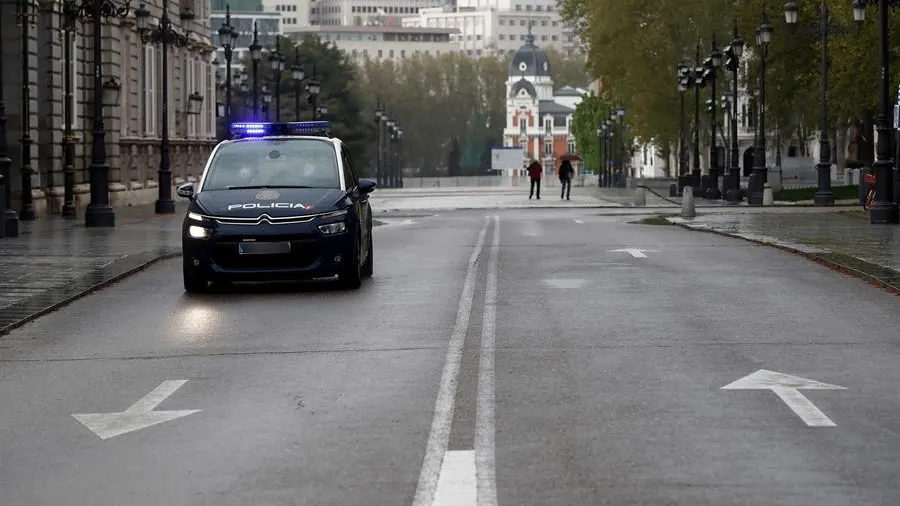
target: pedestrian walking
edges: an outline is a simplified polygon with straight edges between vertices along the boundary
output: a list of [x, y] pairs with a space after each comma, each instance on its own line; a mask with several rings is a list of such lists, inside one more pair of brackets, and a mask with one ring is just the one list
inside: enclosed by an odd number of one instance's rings
[[559, 170], [559, 178], [561, 185], [561, 199], [565, 198], [566, 200], [570, 200], [571, 185], [571, 181], [574, 174], [574, 168], [569, 160], [564, 160], [561, 164]]
[[536, 188], [536, 198], [540, 200], [540, 186], [543, 169], [540, 163], [533, 159], [532, 158], [530, 165], [526, 168], [530, 177], [530, 190], [529, 199], [533, 198]]

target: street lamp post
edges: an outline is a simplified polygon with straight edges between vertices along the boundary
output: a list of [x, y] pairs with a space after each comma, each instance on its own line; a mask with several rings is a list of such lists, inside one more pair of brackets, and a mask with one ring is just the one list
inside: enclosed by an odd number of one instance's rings
[[62, 217], [68, 219], [76, 219], [76, 209], [74, 199], [75, 173], [74, 164], [75, 154], [72, 127], [74, 113], [73, 108], [73, 82], [71, 58], [72, 54], [72, 38], [75, 31], [76, 13], [72, 11], [73, 3], [67, 1], [62, 4], [61, 22], [64, 38], [64, 101], [63, 105], [64, 113], [64, 133], [62, 142], [63, 156], [63, 177], [64, 194], [61, 212]]
[[224, 50], [224, 54], [226, 61], [225, 92], [225, 132], [229, 130], [233, 118], [232, 113], [232, 98], [231, 94], [232, 78], [231, 69], [233, 50], [237, 43], [239, 32], [231, 25], [230, 10], [230, 5], [226, 4], [226, 14], [225, 21], [221, 26], [218, 31], [220, 42]]
[[703, 69], [700, 65], [700, 44], [698, 40], [696, 48], [695, 67], [692, 75], [691, 84], [694, 90], [695, 96], [695, 109], [694, 120], [692, 169], [691, 180], [693, 195], [696, 197], [702, 197], [700, 157], [700, 144], [699, 140], [700, 122], [700, 89], [702, 85], [702, 77]]
[[398, 128], [397, 135], [397, 172], [395, 180], [395, 187], [402, 188], [403, 186], [403, 154], [402, 145], [403, 140], [404, 132], [402, 128]]
[[687, 170], [686, 149], [686, 134], [685, 93], [689, 85], [690, 79], [690, 71], [685, 63], [678, 64], [678, 88], [680, 100], [680, 126], [678, 156], [678, 195], [682, 195], [684, 187], [688, 186], [690, 180], [690, 176]]
[[622, 168], [619, 168], [621, 175], [619, 183], [619, 187], [625, 187], [628, 176], [626, 172], [627, 147], [625, 143], [625, 131], [624, 118], [626, 111], [625, 106], [619, 106], [614, 113], [616, 118], [618, 119], [619, 134], [619, 152], [617, 155]]
[[614, 124], [611, 119], [607, 119], [604, 124], [606, 136], [605, 139], [605, 158], [607, 187], [611, 188], [616, 185], [614, 174], [615, 155], [613, 150]]
[[[819, 144], [819, 160], [816, 166], [818, 174], [818, 188], [814, 198], [815, 204], [825, 206], [834, 205], [834, 198], [831, 187], [831, 150], [828, 132], [828, 36], [831, 31], [840, 28], [838, 25], [831, 26], [830, 13], [826, 0], [822, 0], [820, 7], [820, 18], [817, 26], [815, 26], [813, 34], [819, 36], [821, 41], [821, 71], [820, 94], [821, 98]], [[785, 18], [788, 25], [796, 26], [798, 18], [798, 6], [796, 0], [790, 0], [785, 6]]]
[[763, 12], [762, 21], [757, 30], [757, 44], [761, 49], [760, 60], [758, 114], [758, 144], [754, 151], [754, 161], [753, 174], [748, 194], [748, 205], [762, 205], [764, 185], [767, 177], [766, 156], [766, 145], [765, 112], [766, 108], [765, 95], [766, 60], [768, 47], [771, 42], [773, 28], [768, 22]]
[[30, 52], [30, 27], [34, 26], [36, 15], [31, 0], [21, 0], [20, 12], [18, 21], [21, 27], [21, 76], [22, 82], [21, 117], [22, 135], [20, 139], [21, 149], [21, 207], [18, 219], [28, 221], [34, 220], [36, 216], [33, 204], [32, 187], [32, 176], [34, 172], [31, 162], [33, 140], [31, 136], [31, 96], [30, 77], [31, 69], [29, 56]]
[[386, 150], [386, 155], [385, 157], [387, 166], [386, 177], [386, 184], [389, 188], [393, 186], [394, 169], [393, 165], [393, 139], [395, 131], [395, 122], [392, 118], [388, 117], [386, 121], [387, 134], [385, 146]]
[[602, 161], [603, 151], [603, 125], [599, 123], [596, 130], [597, 140], [597, 148], [598, 164], [597, 168], [598, 180], [598, 187], [603, 187], [603, 165]]
[[879, 112], [876, 118], [876, 130], [877, 134], [876, 155], [877, 160], [874, 164], [874, 169], [876, 180], [876, 200], [869, 212], [871, 224], [898, 224], [898, 204], [893, 202], [894, 168], [894, 162], [891, 158], [891, 128], [889, 116], [889, 60], [890, 56], [889, 43], [888, 8], [900, 5], [900, 0], [854, 0], [853, 5], [854, 20], [858, 23], [862, 23], [865, 19], [866, 4], [877, 5], [879, 10], [879, 53], [881, 72], [879, 92]]
[[115, 227], [115, 213], [109, 202], [109, 168], [107, 160], [103, 111], [104, 106], [118, 106], [120, 85], [114, 77], [104, 83], [102, 72], [102, 19], [110, 17], [126, 17], [129, 12], [129, 4], [119, 5], [113, 0], [73, 0], [69, 5], [70, 12], [73, 17], [91, 21], [93, 26], [93, 131], [91, 165], [89, 171], [90, 193], [90, 202], [85, 211], [85, 227]]
[[253, 108], [252, 121], [258, 121], [259, 105], [259, 73], [258, 68], [261, 57], [261, 50], [262, 48], [258, 41], [258, 31], [257, 24], [254, 20], [253, 39], [249, 47], [252, 63], [253, 80], [252, 84], [253, 90], [253, 97], [252, 102]]
[[375, 123], [376, 143], [376, 158], [375, 162], [376, 166], [375, 168], [376, 172], [376, 182], [378, 186], [383, 186], [382, 175], [381, 148], [381, 129], [382, 117], [384, 113], [380, 100], [377, 100], [375, 110], [373, 116], [373, 122]]
[[269, 55], [269, 59], [273, 72], [275, 108], [275, 121], [280, 123], [281, 103], [281, 82], [285, 65], [285, 58], [280, 51], [280, 37], [276, 34], [275, 39], [276, 44], [274, 52]]
[[[18, 236], [18, 215], [11, 207], [10, 202], [11, 195], [10, 178], [11, 160], [8, 155], [7, 119], [5, 102], [3, 98], [3, 85], [2, 72], [0, 72], [0, 189], [3, 193], [0, 197], [4, 204], [0, 208], [0, 220], [0, 237], [8, 236], [13, 237]], [[0, 37], [0, 59], [2, 59], [3, 51], [2, 37]], [[2, 8], [0, 8], [0, 18], [2, 17]], [[4, 26], [2, 20], [0, 19], [0, 26]]]
[[321, 89], [320, 83], [316, 78], [316, 65], [315, 62], [312, 66], [312, 77], [307, 83], [306, 88], [308, 95], [308, 102], [311, 106], [312, 110], [312, 119], [314, 122], [317, 118], [317, 99]]
[[709, 154], [709, 186], [704, 197], [711, 199], [721, 199], [721, 192], [719, 188], [719, 169], [718, 150], [716, 138], [717, 130], [716, 90], [717, 72], [723, 58], [716, 45], [714, 33], [711, 40], [711, 47], [709, 71], [709, 80], [711, 87], [711, 94], [712, 98], [710, 111], [711, 115], [710, 149]]
[[733, 38], [726, 51], [725, 67], [732, 72], [731, 86], [731, 102], [729, 103], [730, 135], [731, 152], [730, 157], [730, 172], [726, 187], [725, 198], [729, 203], [736, 203], [741, 201], [740, 185], [741, 181], [738, 138], [737, 112], [738, 94], [738, 74], [744, 43], [738, 34], [737, 27], [737, 22], [735, 19], [733, 30]]
[[262, 96], [264, 115], [265, 121], [269, 121], [270, 117], [269, 113], [272, 100], [272, 96], [269, 89], [267, 85], [263, 85], [262, 90], [263, 95]]
[[[160, 163], [158, 173], [158, 197], [155, 207], [156, 214], [171, 214], [175, 212], [175, 204], [172, 198], [172, 175], [170, 161], [168, 73], [168, 46], [184, 47], [189, 44], [190, 40], [188, 36], [173, 28], [168, 13], [168, 0], [163, 0], [161, 17], [158, 26], [150, 28], [149, 24], [150, 12], [142, 2], [135, 13], [137, 29], [144, 43], [160, 44], [162, 48], [162, 116], [160, 155]], [[193, 9], [183, 7], [179, 17], [183, 22], [193, 20], [194, 16]], [[242, 81], [245, 80], [246, 74], [242, 74]]]
[[301, 96], [301, 89], [302, 82], [305, 76], [305, 72], [302, 64], [300, 61], [300, 51], [299, 46], [295, 46], [295, 62], [291, 69], [294, 83], [295, 105], [295, 120], [300, 122], [301, 114], [301, 106], [300, 102]]

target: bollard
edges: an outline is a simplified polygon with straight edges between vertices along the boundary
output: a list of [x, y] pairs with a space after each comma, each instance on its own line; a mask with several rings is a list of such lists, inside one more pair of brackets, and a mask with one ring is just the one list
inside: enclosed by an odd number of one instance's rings
[[772, 188], [770, 184], [766, 183], [763, 188], [763, 192], [762, 205], [765, 206], [772, 206], [774, 203], [774, 198]]
[[678, 191], [679, 191], [677, 183], [673, 183], [669, 185], [669, 196], [671, 197], [675, 197], [679, 196]]
[[647, 188], [643, 186], [639, 186], [636, 190], [635, 199], [635, 206], [642, 207], [646, 206], [646, 198]]
[[4, 238], [6, 234], [5, 233], [5, 224], [6, 220], [4, 215], [6, 207], [5, 200], [5, 182], [4, 178], [2, 174], [0, 174], [0, 238]]
[[684, 218], [692, 218], [696, 216], [695, 204], [694, 197], [693, 188], [690, 186], [685, 186], [683, 191], [681, 216]]

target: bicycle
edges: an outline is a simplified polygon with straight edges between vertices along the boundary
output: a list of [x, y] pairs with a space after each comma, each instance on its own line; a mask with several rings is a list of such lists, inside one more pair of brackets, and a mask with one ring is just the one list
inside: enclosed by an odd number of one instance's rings
[[876, 176], [873, 174], [868, 174], [868, 173], [864, 175], [864, 180], [868, 188], [865, 200], [864, 199], [863, 206], [864, 210], [867, 211], [871, 208], [875, 200], [876, 192]]

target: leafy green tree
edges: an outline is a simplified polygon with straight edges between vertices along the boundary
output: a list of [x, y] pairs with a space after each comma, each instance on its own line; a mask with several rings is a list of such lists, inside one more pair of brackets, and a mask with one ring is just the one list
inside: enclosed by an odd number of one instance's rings
[[570, 56], [564, 55], [552, 48], [544, 48], [547, 54], [554, 84], [557, 89], [564, 86], [569, 86], [577, 88], [585, 88], [593, 81], [587, 69], [587, 59], [585, 54], [574, 54]]
[[610, 103], [599, 94], [589, 93], [576, 107], [571, 126], [572, 134], [575, 139], [578, 152], [585, 162], [585, 168], [596, 170], [603, 167], [599, 145], [597, 130], [609, 116], [612, 109]]

